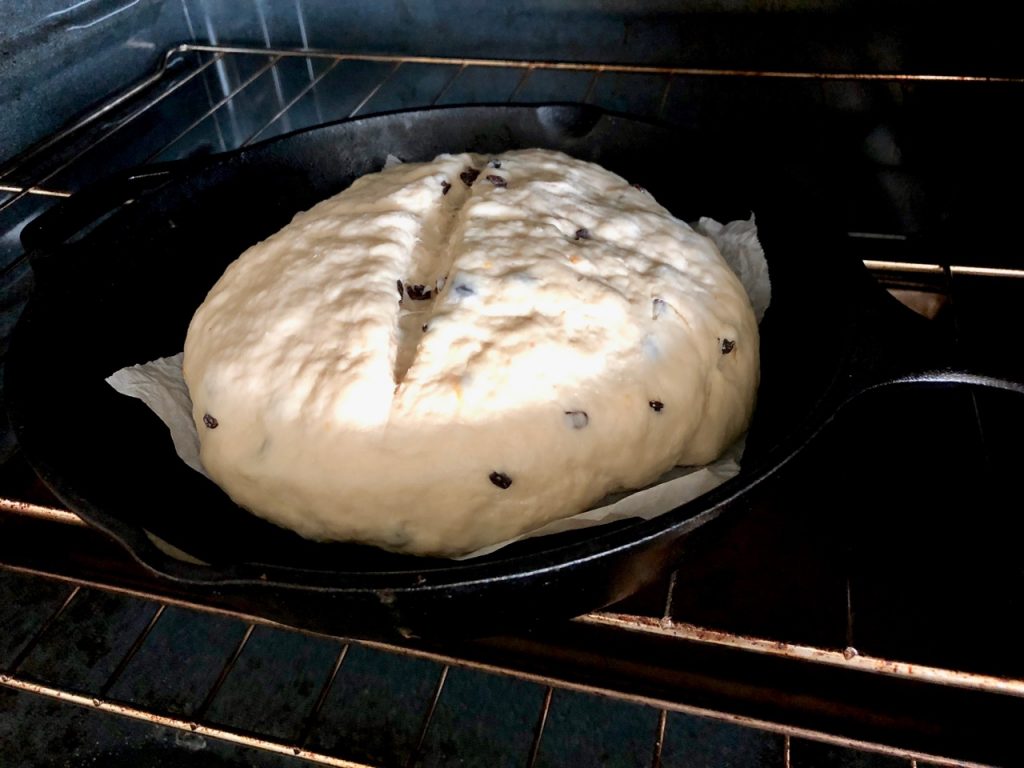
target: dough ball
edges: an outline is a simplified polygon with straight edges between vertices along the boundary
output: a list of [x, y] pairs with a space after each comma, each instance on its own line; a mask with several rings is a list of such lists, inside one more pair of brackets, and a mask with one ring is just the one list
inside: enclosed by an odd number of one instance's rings
[[465, 553], [581, 511], [612, 491], [643, 486], [676, 464], [699, 465], [713, 460], [748, 427], [758, 383], [758, 328], [745, 291], [712, 243], [659, 205], [650, 194], [592, 163], [551, 151], [522, 149], [495, 156], [443, 155], [428, 163], [402, 164], [359, 179], [347, 190], [298, 215], [281, 231], [250, 248], [227, 268], [191, 321], [183, 363], [206, 471], [239, 505], [310, 539], [358, 541], [401, 552], [445, 556]]

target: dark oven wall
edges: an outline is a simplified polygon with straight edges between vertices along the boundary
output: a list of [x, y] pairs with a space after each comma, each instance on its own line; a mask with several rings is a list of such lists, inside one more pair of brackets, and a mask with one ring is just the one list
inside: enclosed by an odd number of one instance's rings
[[54, 132], [70, 119], [153, 68], [169, 46], [189, 38], [184, 5], [176, 0], [45, 0], [28, 3], [23, 0], [0, 0], [0, 105], [0, 167], [32, 143]]

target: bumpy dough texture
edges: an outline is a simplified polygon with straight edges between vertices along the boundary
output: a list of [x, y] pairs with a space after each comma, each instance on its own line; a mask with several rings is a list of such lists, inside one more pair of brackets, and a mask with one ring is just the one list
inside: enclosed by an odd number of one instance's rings
[[522, 150], [496, 156], [444, 155], [429, 163], [405, 164], [363, 177], [344, 192], [313, 207], [231, 264], [193, 317], [185, 346], [184, 373], [193, 401], [204, 467], [236, 502], [258, 515], [313, 539], [362, 541], [396, 551], [435, 555], [461, 554], [581, 511], [611, 491], [645, 485], [674, 465], [709, 463], [748, 426], [758, 381], [758, 328], [743, 287], [710, 241], [667, 212], [651, 195], [598, 166], [550, 151]]

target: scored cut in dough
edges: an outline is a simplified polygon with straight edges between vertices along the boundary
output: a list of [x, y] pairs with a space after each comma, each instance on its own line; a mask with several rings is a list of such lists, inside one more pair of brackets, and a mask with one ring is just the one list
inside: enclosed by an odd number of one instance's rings
[[713, 461], [749, 425], [758, 381], [758, 329], [746, 292], [711, 242], [674, 217], [648, 193], [598, 166], [549, 150], [520, 150], [495, 156], [443, 155], [428, 163], [403, 164], [358, 179], [349, 189], [299, 214], [284, 229], [250, 248], [225, 271], [191, 321], [185, 345], [184, 368], [206, 471], [237, 503], [260, 516], [312, 539], [358, 541], [401, 552], [439, 556], [463, 554], [581, 511], [611, 491], [645, 486], [675, 464], [696, 465]]

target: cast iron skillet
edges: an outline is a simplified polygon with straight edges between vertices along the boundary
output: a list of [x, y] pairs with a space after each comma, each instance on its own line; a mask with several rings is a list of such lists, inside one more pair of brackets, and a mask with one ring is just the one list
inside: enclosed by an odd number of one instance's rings
[[[162, 576], [252, 600], [302, 624], [315, 611], [318, 629], [377, 637], [485, 632], [548, 616], [568, 616], [611, 603], [661, 576], [677, 562], [684, 535], [720, 514], [806, 445], [843, 403], [869, 388], [900, 382], [962, 381], [1024, 390], [1020, 384], [946, 370], [924, 322], [892, 301], [844, 251], [842, 231], [832, 224], [828, 206], [782, 168], [744, 158], [736, 165], [726, 160], [739, 149], [716, 147], [710, 139], [584, 107], [556, 105], [447, 108], [397, 113], [343, 122], [293, 134], [229, 154], [127, 172], [86, 190], [39, 219], [22, 237], [38, 279], [36, 290], [15, 332], [7, 362], [7, 402], [24, 453], [41, 477], [70, 508], [123, 543], [139, 561]], [[178, 461], [162, 424], [138, 402], [115, 393], [103, 380], [120, 367], [180, 352], [191, 315], [227, 264], [251, 244], [281, 228], [297, 212], [346, 187], [355, 177], [381, 168], [388, 152], [408, 161], [427, 160], [442, 152], [493, 152], [536, 145], [592, 160], [645, 187], [679, 217], [689, 221], [705, 214], [723, 221], [756, 214], [773, 284], [772, 305], [762, 325], [762, 383], [742, 474], [714, 491], [652, 522], [628, 522], [588, 532], [526, 541], [481, 559], [461, 563], [399, 556], [356, 545], [310, 543], [243, 512], [215, 486]], [[197, 566], [169, 557], [154, 545], [146, 530], [209, 564]]]

